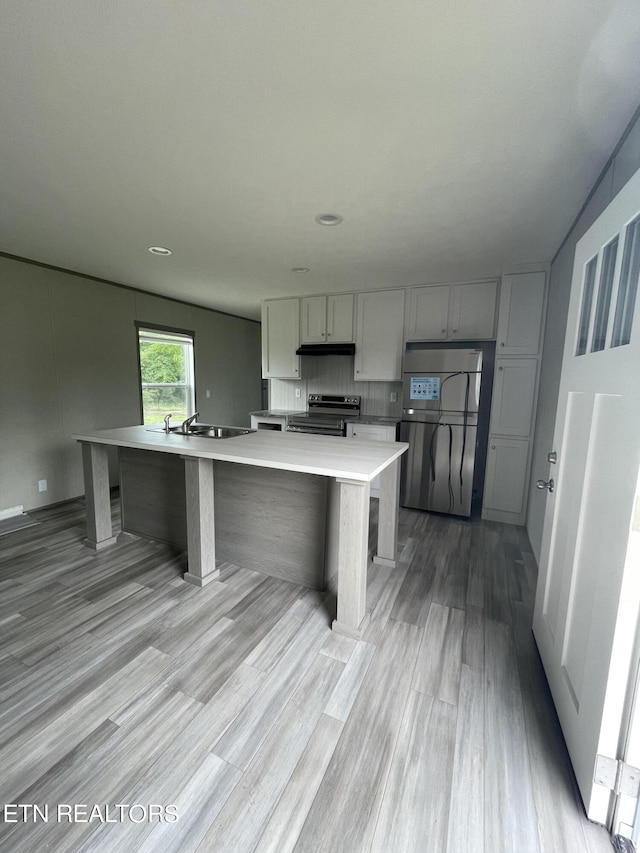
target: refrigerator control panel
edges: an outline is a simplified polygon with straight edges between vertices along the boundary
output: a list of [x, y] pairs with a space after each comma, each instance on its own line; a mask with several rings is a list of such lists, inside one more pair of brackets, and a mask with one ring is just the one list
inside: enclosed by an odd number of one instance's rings
[[416, 377], [412, 376], [410, 379], [410, 400], [429, 400], [436, 401], [440, 400], [440, 394], [441, 376], [420, 376]]

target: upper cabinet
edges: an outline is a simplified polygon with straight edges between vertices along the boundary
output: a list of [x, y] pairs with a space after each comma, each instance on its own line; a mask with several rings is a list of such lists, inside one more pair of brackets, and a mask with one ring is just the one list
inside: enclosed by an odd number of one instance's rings
[[404, 300], [404, 290], [397, 289], [388, 291], [376, 291], [357, 294], [356, 328], [356, 346], [354, 379], [360, 381], [399, 381], [401, 377], [401, 369], [403, 344]]
[[448, 327], [450, 288], [447, 284], [440, 286], [428, 286], [411, 288], [409, 292], [409, 303], [407, 333], [407, 340], [446, 340], [448, 333]]
[[[403, 342], [419, 340], [436, 342], [490, 340], [495, 339], [498, 290], [498, 281], [477, 281], [365, 292], [267, 300], [263, 304], [263, 378], [300, 379], [301, 361], [295, 353], [300, 344], [356, 342], [354, 379], [370, 381], [400, 381]], [[496, 356], [521, 357], [538, 355], [541, 345], [541, 329], [545, 300], [545, 272], [504, 275], [501, 286]]]
[[406, 335], [407, 340], [467, 340], [494, 339], [495, 321], [498, 287], [497, 281], [415, 287], [409, 290], [409, 302]]
[[354, 341], [353, 324], [354, 299], [353, 294], [335, 294], [327, 297], [327, 340], [331, 342], [350, 342]]
[[519, 274], [510, 274], [503, 276], [501, 290], [496, 355], [536, 355], [539, 350], [541, 337], [542, 319], [545, 297], [545, 272], [531, 272]]
[[493, 339], [495, 332], [495, 320], [498, 290], [498, 281], [470, 284], [451, 285], [451, 299], [449, 320], [450, 338], [455, 339], [465, 340], [478, 339]]
[[353, 341], [353, 294], [334, 294], [327, 296], [319, 296], [305, 297], [300, 300], [301, 318], [301, 343], [332, 342], [340, 343]]
[[262, 303], [262, 378], [300, 379], [300, 358], [296, 354], [300, 341], [300, 301], [298, 298], [269, 300]]

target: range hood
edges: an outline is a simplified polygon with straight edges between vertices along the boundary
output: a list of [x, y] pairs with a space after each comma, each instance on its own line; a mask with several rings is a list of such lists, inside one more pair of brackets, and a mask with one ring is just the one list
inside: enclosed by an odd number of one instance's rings
[[355, 343], [314, 343], [312, 344], [303, 344], [296, 350], [296, 355], [321, 356], [330, 355], [353, 356], [355, 353]]

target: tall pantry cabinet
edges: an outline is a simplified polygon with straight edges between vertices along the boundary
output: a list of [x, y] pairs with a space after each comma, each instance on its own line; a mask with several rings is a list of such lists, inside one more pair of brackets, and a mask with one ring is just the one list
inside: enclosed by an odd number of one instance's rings
[[504, 275], [502, 279], [496, 347], [496, 356], [482, 515], [484, 519], [521, 525], [525, 523], [529, 473], [536, 401], [541, 357], [543, 320], [546, 301], [546, 275], [543, 271]]

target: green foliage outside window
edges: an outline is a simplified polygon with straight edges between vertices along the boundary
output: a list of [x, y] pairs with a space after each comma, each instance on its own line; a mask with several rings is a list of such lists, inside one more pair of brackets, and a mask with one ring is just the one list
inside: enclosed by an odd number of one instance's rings
[[176, 383], [185, 381], [185, 368], [184, 347], [179, 344], [154, 343], [141, 341], [140, 346], [140, 353], [141, 375], [143, 383]]

